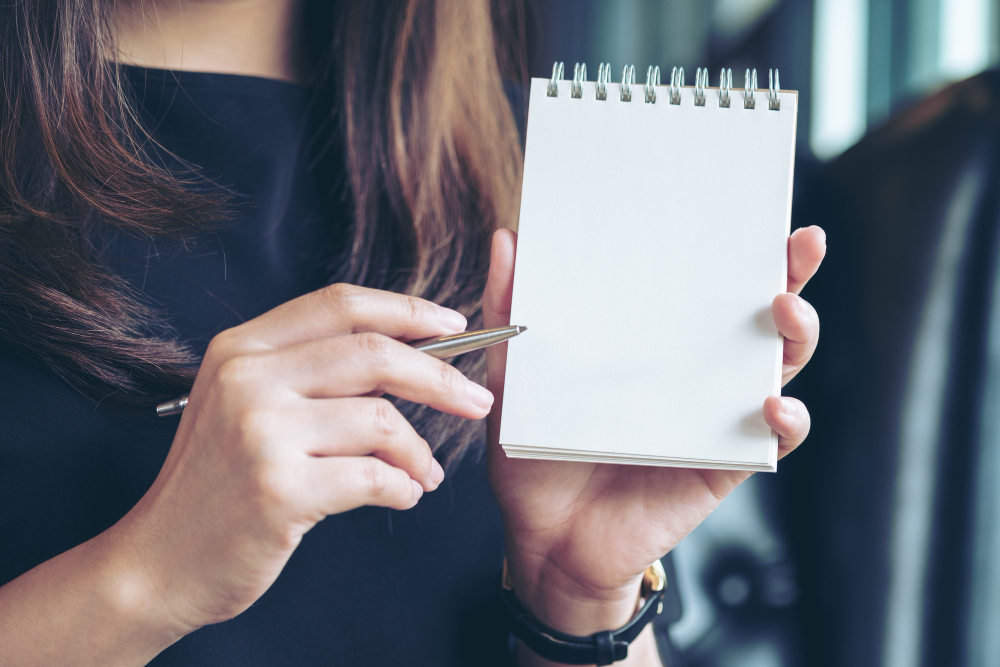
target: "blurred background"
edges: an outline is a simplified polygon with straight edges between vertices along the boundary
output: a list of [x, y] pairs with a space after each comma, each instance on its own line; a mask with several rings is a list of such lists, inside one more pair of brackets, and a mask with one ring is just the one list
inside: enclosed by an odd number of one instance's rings
[[824, 321], [820, 348], [812, 365], [785, 390], [808, 401], [814, 429], [804, 448], [780, 464], [780, 475], [757, 474], [675, 550], [673, 557], [683, 608], [680, 619], [660, 632], [675, 650], [674, 665], [759, 667], [799, 665], [908, 666], [1000, 666], [1000, 313], [1000, 80], [991, 68], [1000, 57], [1000, 0], [532, 0], [528, 19], [530, 75], [548, 78], [554, 61], [586, 63], [593, 79], [599, 62], [611, 62], [614, 82], [623, 65], [634, 63], [640, 84], [649, 65], [684, 67], [691, 86], [696, 67], [708, 67], [715, 87], [722, 67], [733, 68], [735, 88], [742, 88], [745, 68], [755, 68], [765, 89], [768, 68], [779, 68], [782, 88], [800, 91], [793, 228], [820, 223], [828, 232], [830, 254], [819, 275], [804, 291]]
[[672, 67], [685, 67], [687, 83], [692, 86], [696, 67], [709, 67], [712, 85], [717, 86], [720, 67], [733, 68], [735, 87], [742, 87], [745, 68], [756, 68], [765, 85], [767, 68], [780, 68], [782, 87], [799, 91], [799, 148], [824, 160], [835, 156], [859, 139], [867, 129], [885, 121], [893, 111], [953, 81], [963, 79], [992, 65], [1000, 56], [1000, 3], [995, 0], [534, 0], [537, 35], [532, 56], [532, 76], [550, 76], [553, 61], [564, 61], [570, 73], [574, 62], [585, 62], [595, 74], [598, 62], [610, 62], [617, 77], [624, 64], [634, 64], [641, 83], [648, 65], [657, 65], [668, 73]]

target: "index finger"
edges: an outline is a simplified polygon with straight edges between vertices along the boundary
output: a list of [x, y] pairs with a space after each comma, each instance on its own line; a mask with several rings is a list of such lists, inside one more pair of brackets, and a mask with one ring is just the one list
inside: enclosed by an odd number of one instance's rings
[[456, 311], [435, 304], [421, 298], [346, 284], [335, 284], [293, 299], [230, 331], [245, 338], [249, 350], [259, 350], [281, 348], [327, 337], [368, 332], [380, 333], [391, 338], [411, 340], [461, 332], [467, 327], [466, 318]]
[[818, 269], [826, 253], [826, 235], [823, 229], [817, 226], [803, 227], [792, 233], [788, 241], [788, 266], [787, 291], [798, 295], [807, 282], [811, 279]]

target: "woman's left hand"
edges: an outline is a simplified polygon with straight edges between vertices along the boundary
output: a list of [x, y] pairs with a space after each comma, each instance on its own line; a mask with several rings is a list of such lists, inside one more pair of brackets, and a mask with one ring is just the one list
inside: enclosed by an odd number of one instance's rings
[[[518, 599], [542, 622], [558, 630], [581, 636], [622, 626], [634, 613], [643, 570], [672, 549], [751, 473], [736, 471], [508, 459], [498, 444], [499, 422], [502, 408], [506, 344], [488, 349], [488, 385], [496, 399], [489, 421], [489, 480], [503, 512], [508, 565]], [[783, 385], [796, 375], [810, 359], [817, 344], [819, 327], [817, 312], [797, 294], [817, 270], [826, 251], [825, 233], [816, 226], [797, 230], [788, 240], [788, 293], [777, 295], [772, 304], [773, 317], [784, 339]], [[516, 234], [502, 229], [494, 235], [490, 272], [483, 305], [485, 327], [509, 325]], [[797, 447], [806, 437], [811, 422], [804, 404], [794, 398], [773, 396], [764, 400], [764, 418], [779, 436], [779, 459]]]

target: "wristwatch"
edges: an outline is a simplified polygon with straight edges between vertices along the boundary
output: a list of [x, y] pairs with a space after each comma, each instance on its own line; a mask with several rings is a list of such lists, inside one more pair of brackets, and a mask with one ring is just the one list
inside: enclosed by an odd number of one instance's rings
[[661, 562], [657, 560], [644, 571], [637, 612], [630, 621], [619, 629], [598, 632], [588, 636], [576, 636], [560, 632], [546, 626], [533, 617], [516, 598], [507, 569], [507, 562], [505, 557], [500, 582], [500, 596], [513, 634], [539, 656], [554, 662], [573, 665], [610, 665], [627, 657], [629, 645], [652, 619], [663, 610], [663, 599], [667, 583], [666, 576]]

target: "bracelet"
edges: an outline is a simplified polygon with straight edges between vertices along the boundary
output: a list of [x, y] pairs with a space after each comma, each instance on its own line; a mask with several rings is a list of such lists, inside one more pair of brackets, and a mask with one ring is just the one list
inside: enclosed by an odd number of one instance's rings
[[528, 612], [516, 598], [509, 577], [505, 557], [500, 583], [500, 596], [513, 634], [539, 656], [554, 662], [575, 665], [608, 665], [627, 658], [629, 646], [651, 620], [663, 610], [663, 600], [667, 583], [665, 572], [659, 560], [655, 561], [643, 574], [643, 580], [637, 612], [627, 624], [616, 630], [601, 631], [588, 636], [576, 636], [563, 633], [543, 625]]

